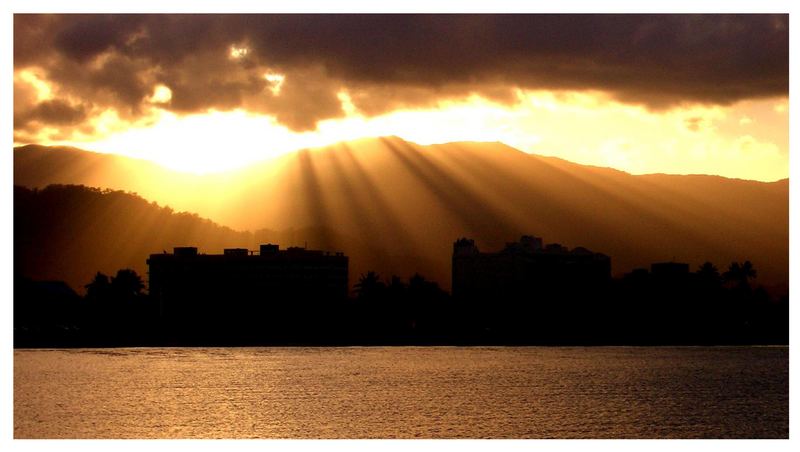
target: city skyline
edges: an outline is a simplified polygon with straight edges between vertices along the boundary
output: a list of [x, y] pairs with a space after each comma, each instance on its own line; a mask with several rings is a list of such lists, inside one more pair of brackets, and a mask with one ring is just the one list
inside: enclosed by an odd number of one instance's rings
[[771, 294], [761, 285], [751, 283], [759, 273], [749, 260], [719, 267], [709, 260], [698, 266], [677, 262], [656, 262], [618, 277], [611, 277], [611, 257], [579, 246], [572, 249], [531, 235], [525, 235], [498, 251], [480, 251], [474, 240], [463, 237], [453, 242], [451, 267], [452, 291], [443, 290], [439, 283], [417, 272], [405, 278], [394, 272], [382, 276], [371, 269], [350, 280], [347, 253], [261, 243], [257, 250], [226, 248], [220, 254], [200, 252], [195, 246], [181, 246], [148, 255], [146, 276], [128, 268], [118, 270], [115, 277], [97, 271], [81, 296], [61, 281], [37, 281], [18, 274], [15, 279], [14, 343], [16, 348], [67, 347], [254, 346], [296, 345], [317, 346], [369, 345], [566, 345], [787, 344], [788, 294]]
[[788, 2], [735, 0], [712, 10], [703, 2], [678, 2], [670, 12], [653, 3], [579, 2], [519, 5], [511, 1], [377, 5], [360, 0], [253, 5], [246, 1], [178, 6], [152, 0], [117, 6], [13, 1], [8, 15], [7, 120], [11, 151], [7, 199], [11, 241], [6, 274], [13, 373], [13, 438], [494, 439], [694, 438], [789, 439], [790, 289], [790, 18]]

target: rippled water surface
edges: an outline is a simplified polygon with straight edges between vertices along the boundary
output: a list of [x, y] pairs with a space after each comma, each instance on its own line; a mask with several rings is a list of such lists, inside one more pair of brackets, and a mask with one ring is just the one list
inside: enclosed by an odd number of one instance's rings
[[587, 348], [491, 347], [399, 347], [395, 348], [165, 348], [53, 350], [17, 350], [14, 354], [14, 434], [16, 438], [568, 438], [788, 438], [789, 404], [788, 347]]

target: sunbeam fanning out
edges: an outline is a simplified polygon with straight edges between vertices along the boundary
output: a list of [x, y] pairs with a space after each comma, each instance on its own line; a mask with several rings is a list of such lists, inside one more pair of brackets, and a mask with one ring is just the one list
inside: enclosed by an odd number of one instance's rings
[[[634, 176], [610, 169], [579, 165], [555, 158], [529, 155], [504, 145], [471, 142], [424, 146], [393, 137], [366, 139], [293, 153], [236, 171], [199, 175], [170, 171], [144, 161], [78, 151], [18, 150], [15, 180], [32, 187], [60, 181], [129, 190], [177, 209], [190, 211], [238, 229], [257, 230], [286, 231], [293, 245], [353, 249], [355, 268], [389, 271], [393, 268], [425, 269], [428, 275], [447, 281], [446, 262], [451, 235], [474, 235], [487, 247], [501, 247], [510, 238], [530, 230], [563, 243], [578, 243], [614, 254], [616, 268], [624, 269], [639, 265], [642, 254], [662, 259], [702, 260], [704, 255], [721, 255], [728, 259], [765, 253], [760, 265], [764, 279], [785, 274], [788, 255], [782, 251], [788, 238], [788, 204], [764, 198], [785, 185], [786, 181], [757, 188], [756, 183], [699, 176]], [[749, 195], [747, 186], [760, 191]], [[728, 188], [712, 188], [718, 182]]]
[[[663, 112], [649, 112], [639, 107], [630, 107], [589, 95], [556, 95], [540, 92], [520, 94], [518, 102], [509, 108], [478, 97], [465, 101], [442, 102], [436, 109], [399, 111], [370, 119], [355, 112], [342, 119], [322, 121], [316, 131], [298, 133], [288, 129], [271, 118], [241, 111], [225, 112], [214, 111], [201, 115], [179, 116], [155, 109], [149, 122], [123, 129], [115, 125], [116, 116], [103, 126], [104, 136], [73, 140], [43, 140], [43, 143], [63, 144], [150, 160], [174, 169], [202, 174], [238, 168], [304, 148], [324, 146], [359, 138], [395, 135], [423, 145], [459, 141], [499, 141], [530, 153], [555, 156], [580, 163], [615, 168], [636, 174], [661, 172], [674, 173], [710, 173], [742, 178], [773, 180], [788, 176], [788, 112], [774, 107], [782, 105], [780, 99], [749, 101], [727, 107], [694, 107]], [[168, 102], [172, 92], [162, 84], [151, 97], [153, 104]], [[279, 94], [284, 78], [274, 74], [268, 76], [273, 93]]]
[[788, 438], [789, 248], [789, 14], [741, 14], [351, 14], [13, 14], [13, 173], [13, 281], [4, 282], [14, 313], [14, 437], [19, 438], [114, 437], [387, 438]]
[[[190, 16], [86, 16], [79, 20], [64, 16], [16, 15], [15, 20], [15, 144], [67, 145], [150, 160], [177, 170], [202, 174], [239, 168], [294, 151], [368, 137], [396, 136], [421, 144], [467, 141], [501, 142], [529, 153], [558, 157], [579, 163], [614, 168], [632, 173], [711, 174], [771, 182], [788, 176], [788, 22], [780, 15], [703, 16], [677, 15], [568, 16], [512, 15], [450, 16], [209, 16], [194, 19]], [[463, 44], [464, 35], [474, 39], [470, 58], [429, 42]], [[631, 43], [626, 53], [609, 52], [620, 43]], [[374, 43], [361, 35], [375, 26]]]

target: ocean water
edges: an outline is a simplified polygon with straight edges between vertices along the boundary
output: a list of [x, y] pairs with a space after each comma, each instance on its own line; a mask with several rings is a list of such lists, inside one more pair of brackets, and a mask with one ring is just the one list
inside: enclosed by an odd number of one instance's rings
[[149, 348], [50, 350], [15, 350], [14, 355], [14, 438], [789, 438], [789, 347], [353, 347], [331, 348], [267, 347], [263, 348]]

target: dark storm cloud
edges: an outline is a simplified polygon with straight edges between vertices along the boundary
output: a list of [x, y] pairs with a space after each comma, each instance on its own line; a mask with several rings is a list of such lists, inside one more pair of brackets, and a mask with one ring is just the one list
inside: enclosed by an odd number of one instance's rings
[[[174, 95], [166, 107], [180, 113], [240, 107], [273, 115], [293, 130], [313, 129], [317, 121], [343, 115], [337, 92], [346, 88], [357, 108], [372, 116], [399, 107], [432, 105], [438, 100], [476, 93], [503, 102], [514, 102], [513, 88], [603, 90], [623, 101], [660, 109], [686, 102], [726, 104], [743, 99], [788, 94], [788, 15], [751, 15], [187, 15], [41, 16], [15, 15], [15, 68], [39, 67], [56, 86], [58, 95], [85, 98], [97, 108], [115, 107], [136, 116], [158, 83], [168, 86]], [[286, 75], [280, 92], [274, 95], [263, 75], [268, 71]], [[241, 58], [230, 58], [231, 47], [249, 49]]]
[[43, 124], [62, 125], [71, 125], [78, 124], [86, 118], [86, 112], [84, 107], [80, 105], [74, 106], [57, 99], [40, 102], [36, 104], [33, 108], [15, 116], [15, 128], [25, 128], [30, 122], [35, 121]]
[[57, 50], [63, 53], [68, 57], [78, 61], [85, 61], [111, 48], [124, 48], [133, 33], [139, 28], [144, 17], [119, 15], [117, 16], [75, 16], [67, 21], [55, 36], [54, 44]]

